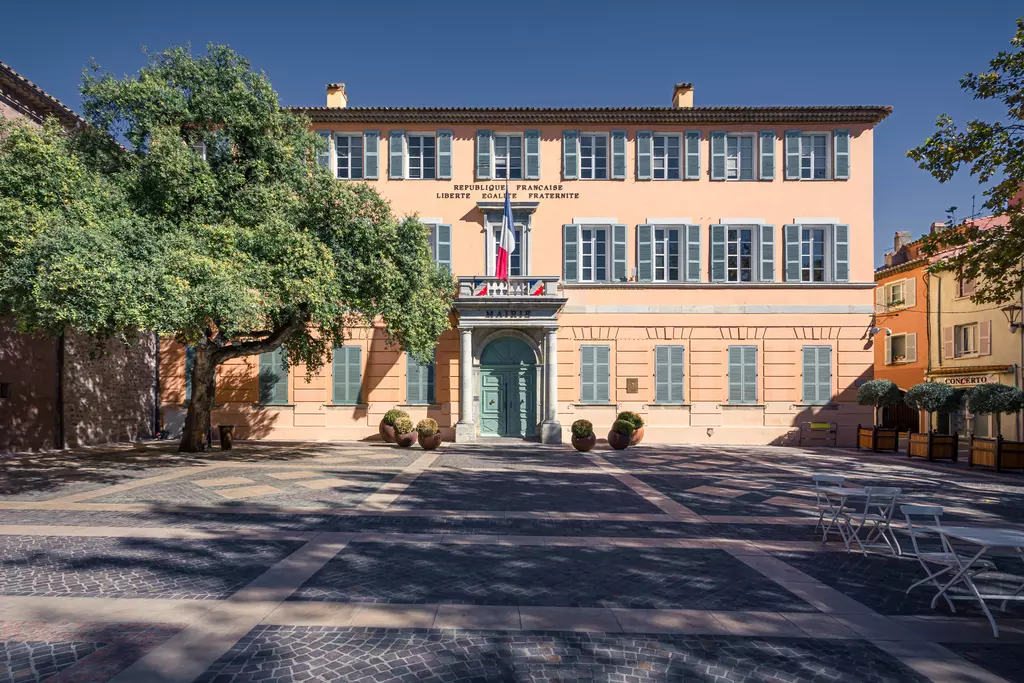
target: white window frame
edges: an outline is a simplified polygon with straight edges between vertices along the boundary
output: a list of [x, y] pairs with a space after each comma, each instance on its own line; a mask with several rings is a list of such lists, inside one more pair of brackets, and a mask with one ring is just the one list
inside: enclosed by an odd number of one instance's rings
[[[756, 169], [758, 156], [757, 151], [757, 139], [753, 133], [730, 133], [726, 135], [725, 177], [726, 181], [744, 181], [757, 180], [757, 174]], [[750, 173], [750, 178], [743, 178], [742, 153], [741, 145], [744, 140], [749, 141], [750, 145], [749, 169]], [[735, 157], [730, 155], [730, 145], [735, 141], [736, 149]], [[732, 169], [736, 176], [730, 176], [730, 162], [734, 163]]]
[[[334, 177], [339, 179], [348, 180], [361, 180], [365, 178], [365, 154], [363, 133], [359, 132], [355, 133], [349, 132], [335, 132], [333, 138], [333, 153]], [[349, 139], [346, 149], [349, 151], [347, 161], [348, 161], [346, 171], [348, 175], [344, 178], [340, 174], [342, 168], [339, 153], [338, 139], [343, 137]], [[359, 174], [356, 178], [352, 176], [352, 167], [351, 140], [357, 139], [359, 143]]]
[[[525, 136], [523, 132], [498, 132], [493, 134], [491, 146], [491, 160], [493, 172], [493, 178], [496, 180], [504, 179], [515, 180], [522, 180], [525, 176]], [[510, 153], [499, 158], [498, 151], [498, 138], [506, 138], [510, 140], [517, 137], [519, 141], [520, 164], [519, 165], [519, 177], [511, 177], [509, 173], [512, 158]], [[499, 160], [504, 160], [506, 177], [498, 174], [499, 164]], [[510, 145], [506, 142], [506, 150], [510, 150]]]
[[975, 356], [979, 355], [980, 331], [980, 325], [976, 322], [954, 326], [954, 357], [958, 358]]
[[[800, 283], [832, 282], [832, 236], [834, 226], [822, 225], [800, 224]], [[818, 280], [813, 279], [813, 266], [808, 266], [810, 278], [805, 280], [804, 273], [804, 231], [822, 230], [823, 257], [824, 261], [823, 268], [823, 279]], [[813, 246], [814, 240], [811, 240], [811, 252], [809, 256], [813, 258]]]
[[[612, 226], [605, 224], [600, 225], [588, 224], [579, 226], [579, 282], [597, 283], [610, 281], [613, 267], [612, 260]], [[596, 250], [597, 242], [595, 232], [593, 240], [584, 241], [584, 231], [589, 231], [602, 231], [605, 237], [604, 244], [604, 265], [605, 273], [603, 278], [598, 278], [598, 269], [597, 262], [598, 254]], [[584, 276], [586, 267], [584, 249], [589, 243], [592, 248], [590, 256], [592, 261], [590, 266], [591, 274], [589, 278]]]
[[[759, 267], [760, 263], [760, 224], [734, 224], [724, 223], [726, 239], [725, 244], [725, 283], [752, 284], [758, 282], [760, 277]], [[736, 254], [737, 262], [736, 272], [738, 280], [730, 280], [730, 256], [729, 251], [730, 243], [729, 230], [749, 230], [751, 234], [751, 250], [750, 257], [751, 261], [750, 270], [751, 278], [748, 282], [739, 278], [742, 270], [739, 264], [740, 253]]]
[[[889, 339], [889, 353], [885, 363], [888, 365], [894, 365], [903, 364], [909, 362], [907, 359], [907, 338], [909, 333], [901, 333], [897, 334], [893, 334]], [[895, 345], [897, 340], [901, 340], [903, 344], [903, 359], [897, 361], [895, 350]]]
[[[685, 255], [686, 243], [685, 226], [656, 225], [652, 226], [652, 268], [653, 282], [667, 283], [685, 281]], [[668, 260], [670, 256], [669, 250], [673, 233], [675, 233], [677, 250], [676, 255], [676, 264], [677, 278], [670, 278], [671, 267]], [[659, 246], [665, 259], [664, 265], [658, 267]], [[659, 231], [664, 231], [663, 239], [659, 240], [657, 235]], [[662, 273], [659, 277], [659, 268]]]
[[[328, 162], [325, 168], [329, 170], [332, 176], [336, 178], [336, 173], [335, 169], [336, 163], [334, 137], [334, 132], [329, 130], [317, 130], [316, 133], [322, 137], [327, 142], [327, 148], [326, 152]], [[319, 165], [319, 157], [316, 160]]]
[[[500, 232], [502, 225], [502, 212], [486, 212], [485, 217], [485, 264], [487, 276], [494, 277], [496, 269], [497, 246], [500, 239]], [[522, 231], [516, 236], [517, 240], [515, 253], [520, 255], [520, 276], [529, 276], [531, 272], [531, 215], [518, 215], [513, 211], [514, 227]]]
[[[892, 310], [906, 307], [906, 285], [908, 281], [904, 279], [885, 284], [885, 294], [884, 301], [886, 310]], [[894, 297], [898, 287], [900, 295], [898, 299]]]
[[[610, 144], [610, 137], [608, 133], [594, 132], [581, 132], [579, 135], [579, 179], [584, 180], [608, 180], [610, 176], [610, 165], [611, 161]], [[596, 153], [597, 147], [596, 141], [600, 139], [604, 141], [604, 168], [603, 175], [599, 177], [596, 175], [598, 157]], [[584, 152], [584, 138], [592, 138], [591, 152], [588, 156]], [[584, 163], [584, 159], [589, 159], [591, 163], [590, 173], [590, 177], [585, 176]]]
[[[436, 180], [438, 169], [438, 159], [437, 136], [436, 132], [407, 132], [404, 137], [405, 151], [404, 157], [405, 159], [405, 179], [416, 180]], [[433, 168], [433, 176], [428, 178], [423, 176], [423, 157], [422, 152], [419, 156], [419, 176], [414, 178], [412, 174], [413, 164], [413, 157], [412, 152], [413, 146], [411, 143], [412, 138], [431, 139], [434, 141]]]
[[[799, 137], [800, 180], [829, 180], [832, 176], [832, 161], [831, 156], [832, 134], [828, 132], [802, 131]], [[820, 178], [814, 177], [814, 169], [817, 158], [814, 149], [814, 138], [824, 138], [824, 175]], [[805, 158], [809, 160], [809, 176], [804, 177], [804, 162]]]
[[[681, 180], [683, 171], [683, 136], [679, 133], [675, 133], [653, 132], [651, 139], [651, 180]], [[669, 177], [669, 162], [671, 157], [668, 153], [668, 139], [675, 139], [677, 143], [677, 175], [674, 179]], [[659, 157], [655, 151], [658, 145], [656, 141], [660, 138], [665, 138], [665, 152], [663, 156]], [[664, 177], [658, 178], [658, 160], [662, 160]]]

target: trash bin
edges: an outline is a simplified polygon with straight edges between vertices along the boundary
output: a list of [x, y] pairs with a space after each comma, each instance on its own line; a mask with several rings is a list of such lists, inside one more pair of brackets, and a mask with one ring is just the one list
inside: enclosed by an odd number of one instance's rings
[[234, 425], [219, 425], [220, 441], [222, 451], [223, 450], [231, 450], [232, 446], [233, 433]]

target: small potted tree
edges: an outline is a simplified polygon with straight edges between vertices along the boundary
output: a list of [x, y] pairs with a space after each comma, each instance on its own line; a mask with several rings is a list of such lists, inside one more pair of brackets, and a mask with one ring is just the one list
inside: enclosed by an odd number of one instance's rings
[[395, 443], [399, 446], [404, 448], [411, 447], [417, 440], [418, 435], [413, 426], [411, 419], [406, 416], [397, 419], [394, 426], [395, 434]]
[[616, 450], [624, 450], [630, 445], [634, 429], [633, 423], [627, 420], [616, 420], [613, 424], [608, 434], [607, 439], [610, 447]]
[[1004, 384], [979, 384], [967, 392], [967, 405], [969, 410], [976, 415], [995, 415], [996, 436], [994, 439], [970, 436], [969, 466], [979, 465], [990, 466], [997, 471], [1007, 468], [1024, 468], [1024, 442], [1003, 440], [1001, 433], [1001, 415], [1016, 413], [1024, 408], [1024, 391]]
[[424, 450], [434, 450], [440, 445], [442, 440], [437, 423], [434, 419], [426, 418], [418, 422], [416, 427], [419, 443]]
[[631, 423], [634, 428], [631, 440], [631, 445], [636, 445], [642, 440], [644, 433], [644, 422], [641, 416], [635, 412], [631, 411], [622, 411], [617, 415], [616, 420], [625, 420]]
[[910, 433], [908, 440], [908, 457], [922, 457], [929, 460], [940, 459], [949, 459], [955, 462], [958, 458], [958, 434], [947, 435], [935, 433], [930, 427], [932, 413], [938, 412], [947, 413], [955, 412], [962, 398], [962, 394], [949, 385], [935, 382], [925, 382], [914, 386], [907, 390], [903, 400], [909, 406], [926, 413], [927, 432], [922, 434]]
[[396, 443], [396, 431], [395, 426], [397, 421], [403, 417], [408, 418], [408, 414], [404, 411], [397, 409], [391, 409], [385, 413], [379, 425], [379, 433], [382, 439], [388, 443]]
[[868, 448], [873, 451], [887, 450], [898, 451], [898, 433], [896, 429], [885, 428], [879, 426], [880, 409], [885, 406], [897, 404], [902, 401], [901, 393], [896, 384], [889, 380], [881, 379], [865, 382], [858, 390], [857, 399], [859, 404], [874, 406], [874, 425], [869, 429], [858, 424], [857, 448]]
[[593, 426], [591, 422], [585, 419], [575, 420], [571, 427], [572, 436], [571, 441], [574, 448], [580, 452], [587, 452], [591, 450], [596, 443], [596, 436], [593, 430]]

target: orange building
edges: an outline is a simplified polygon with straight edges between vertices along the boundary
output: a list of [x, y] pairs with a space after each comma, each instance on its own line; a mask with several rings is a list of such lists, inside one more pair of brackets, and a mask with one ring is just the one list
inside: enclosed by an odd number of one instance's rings
[[929, 367], [928, 345], [928, 276], [926, 269], [930, 261], [921, 251], [921, 240], [910, 241], [910, 232], [897, 232], [894, 239], [894, 251], [885, 254], [885, 265], [875, 271], [875, 326], [880, 331], [873, 337], [874, 379], [889, 379], [903, 391], [924, 381]]

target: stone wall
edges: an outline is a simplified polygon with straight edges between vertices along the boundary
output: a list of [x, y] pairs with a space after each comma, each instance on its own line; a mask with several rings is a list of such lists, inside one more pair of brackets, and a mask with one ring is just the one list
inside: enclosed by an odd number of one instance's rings
[[57, 392], [56, 340], [33, 337], [18, 333], [8, 321], [0, 319], [0, 381], [9, 393], [9, 397], [0, 399], [0, 452], [36, 450], [54, 448], [57, 426], [56, 408]]

